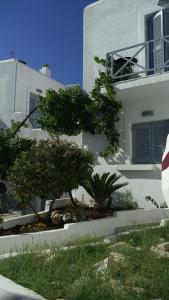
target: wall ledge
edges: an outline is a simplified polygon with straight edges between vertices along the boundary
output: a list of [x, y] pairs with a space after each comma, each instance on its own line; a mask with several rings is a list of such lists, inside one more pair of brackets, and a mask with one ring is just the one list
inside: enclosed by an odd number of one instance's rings
[[131, 171], [161, 171], [161, 164], [132, 164], [128, 165], [130, 164], [127, 164], [123, 165], [118, 165], [116, 168], [116, 170], [120, 172], [123, 171], [128, 171], [126, 172]]

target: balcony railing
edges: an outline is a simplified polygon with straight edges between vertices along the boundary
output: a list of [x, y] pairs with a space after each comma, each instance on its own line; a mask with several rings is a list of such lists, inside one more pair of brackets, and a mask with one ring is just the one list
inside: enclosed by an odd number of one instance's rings
[[151, 75], [157, 73], [161, 73], [169, 71], [169, 35], [159, 39], [155, 39], [151, 40], [128, 47], [107, 53], [106, 59], [107, 61], [107, 70], [111, 75], [114, 81], [127, 80], [133, 78], [137, 78], [141, 76], [146, 76]]

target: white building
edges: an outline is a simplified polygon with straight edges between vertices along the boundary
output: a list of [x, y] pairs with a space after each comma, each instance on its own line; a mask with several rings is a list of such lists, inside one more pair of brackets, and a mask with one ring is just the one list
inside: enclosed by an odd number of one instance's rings
[[[65, 86], [59, 82], [53, 79], [49, 65], [43, 65], [39, 71], [35, 70], [28, 66], [25, 62], [19, 60], [11, 59], [8, 60], [0, 61], [0, 128], [5, 128], [10, 127], [12, 121], [22, 121], [29, 113], [33, 108], [37, 106], [39, 99], [39, 95], [45, 96], [45, 92], [49, 89], [53, 89], [57, 91], [60, 88], [65, 88]], [[22, 128], [20, 132], [20, 136], [31, 138], [40, 139], [45, 139], [49, 137], [47, 133], [41, 130], [40, 126], [37, 122], [38, 117], [38, 113], [37, 111], [31, 115], [28, 122], [29, 128]], [[82, 145], [82, 134], [75, 137], [63, 137], [70, 141], [76, 142], [77, 144]], [[41, 208], [40, 201], [36, 201], [36, 207], [39, 211]]]
[[[122, 102], [121, 120], [118, 125], [120, 133], [120, 150], [113, 161], [99, 158], [95, 170], [101, 172], [108, 171], [113, 172], [118, 171], [124, 176], [123, 180], [129, 182], [128, 189], [132, 189], [133, 195], [138, 201], [141, 207], [147, 207], [151, 205], [144, 200], [145, 196], [150, 195], [161, 204], [164, 200], [161, 188], [161, 158], [165, 147], [166, 137], [169, 132], [169, 18], [169, 0], [100, 0], [86, 7], [84, 11], [84, 55], [83, 86], [86, 91], [90, 92], [97, 76], [99, 67], [94, 61], [94, 54], [102, 58], [107, 58], [111, 63], [110, 69], [113, 77], [116, 82], [115, 85], [118, 99]], [[91, 141], [87, 140], [84, 143], [89, 146], [89, 150], [97, 144], [91, 136]], [[127, 71], [131, 73], [125, 77], [123, 73]], [[99, 150], [98, 143], [96, 149]], [[102, 143], [100, 140], [100, 147]]]
[[[0, 61], [0, 127], [6, 128], [11, 126], [11, 120], [18, 121], [23, 119], [37, 104], [40, 95], [45, 95], [45, 91], [51, 88], [57, 90], [60, 88], [65, 88], [62, 84], [51, 78], [51, 71], [48, 65], [43, 65], [39, 71], [37, 71], [29, 67], [26, 63], [19, 60], [12, 59], [8, 60]], [[30, 130], [26, 130], [28, 136], [33, 137], [41, 137], [41, 130], [36, 128], [39, 127], [37, 123], [37, 116], [35, 112], [29, 120], [30, 126]]]
[[[123, 176], [123, 181], [130, 183], [127, 189], [131, 189], [134, 197], [138, 200], [140, 207], [148, 207], [152, 204], [145, 202], [145, 196], [150, 195], [161, 204], [164, 200], [161, 188], [161, 159], [169, 129], [169, 45], [169, 0], [100, 0], [86, 7], [84, 11], [84, 54], [83, 87], [87, 92], [91, 91], [100, 67], [94, 62], [94, 55], [108, 59], [111, 63], [110, 70], [114, 79], [118, 98], [122, 103], [121, 119], [118, 125], [120, 136], [120, 148], [115, 157], [107, 159], [102, 158], [98, 155], [105, 145], [105, 141], [103, 137], [83, 133], [76, 137], [68, 138], [80, 145], [84, 145], [95, 154], [96, 161], [95, 172], [120, 172]], [[34, 70], [20, 61], [12, 59], [0, 62], [0, 127], [6, 127], [11, 125], [11, 120], [21, 120], [36, 105], [39, 95], [44, 95], [46, 90], [50, 88], [57, 90], [65, 86], [51, 78], [51, 72], [48, 66], [44, 65], [40, 72]], [[38, 126], [36, 113], [30, 120], [31, 129], [22, 129], [23, 134], [29, 137], [45, 138], [46, 134]], [[83, 199], [84, 190], [80, 189], [75, 195]], [[125, 71], [132, 73], [124, 76]]]

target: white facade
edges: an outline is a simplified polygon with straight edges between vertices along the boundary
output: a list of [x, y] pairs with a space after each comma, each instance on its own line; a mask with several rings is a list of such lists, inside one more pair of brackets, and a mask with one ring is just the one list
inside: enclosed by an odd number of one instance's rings
[[[24, 63], [18, 60], [11, 59], [9, 60], [0, 61], [0, 127], [6, 128], [11, 126], [11, 121], [21, 121], [29, 113], [31, 109], [30, 104], [30, 100], [31, 94], [37, 96], [41, 95], [44, 96], [47, 89], [53, 89], [57, 91], [60, 88], [65, 88], [63, 84], [51, 78], [51, 71], [48, 65], [43, 65], [39, 71], [33, 69]], [[47, 133], [43, 131], [39, 128], [34, 128], [30, 122], [29, 128], [25, 128], [21, 129], [21, 135], [32, 138], [43, 139], [48, 137]], [[72, 140], [81, 145], [82, 141], [81, 135], [75, 137], [65, 137], [69, 140]]]
[[30, 93], [33, 93], [38, 95], [40, 94], [44, 95], [46, 90], [50, 88], [57, 90], [60, 88], [65, 88], [62, 84], [31, 68], [23, 63], [14, 59], [0, 61], [0, 117], [1, 127], [8, 127], [11, 125], [11, 121], [14, 116], [14, 112], [20, 112], [24, 115], [27, 115], [29, 113]]
[[[169, 103], [168, 99], [169, 91], [169, 74], [165, 68], [152, 74], [144, 72], [125, 80], [114, 83], [117, 93], [117, 97], [122, 103], [121, 119], [118, 125], [120, 136], [120, 149], [115, 158], [108, 160], [104, 160], [98, 157], [98, 163], [95, 168], [96, 171], [101, 172], [109, 171], [112, 172], [120, 172], [123, 176], [123, 181], [128, 181], [129, 185], [126, 189], [132, 189], [133, 195], [138, 201], [141, 207], [148, 207], [152, 204], [147, 203], [144, 198], [148, 195], [154, 198], [157, 202], [162, 203], [164, 200], [161, 187], [161, 160], [156, 163], [146, 163], [146, 160], [141, 163], [133, 163], [134, 148], [133, 141], [132, 126], [148, 124], [152, 125], [156, 121], [169, 121]], [[132, 57], [140, 48], [134, 47], [130, 47], [147, 41], [147, 20], [151, 15], [155, 25], [154, 20], [158, 14], [163, 14], [164, 10], [169, 8], [169, 4], [161, 6], [158, 5], [159, 0], [100, 0], [86, 7], [84, 11], [84, 56], [83, 85], [84, 89], [90, 92], [93, 86], [95, 79], [98, 75], [99, 66], [94, 62], [93, 56], [96, 55], [101, 58], [106, 58], [107, 53], [120, 49], [125, 48], [123, 51], [117, 53], [124, 57]], [[145, 48], [136, 56], [139, 65], [146, 65], [146, 53]], [[136, 65], [133, 70], [137, 72], [140, 68]], [[160, 46], [157, 44], [155, 50], [159, 50]], [[169, 26], [167, 23], [166, 32], [169, 30]], [[100, 148], [102, 143], [100, 139]], [[86, 140], [85, 144], [89, 143]], [[168, 48], [168, 42], [166, 44]]]
[[[12, 120], [17, 121], [21, 121], [28, 115], [31, 110], [31, 95], [38, 99], [39, 95], [45, 96], [45, 92], [49, 89], [53, 89], [57, 91], [60, 88], [65, 88], [63, 84], [51, 78], [51, 72], [48, 65], [44, 65], [39, 71], [34, 70], [24, 63], [20, 61], [13, 59], [8, 60], [0, 61], [0, 128], [6, 128], [11, 126]], [[41, 128], [35, 128], [32, 123], [28, 121], [29, 128], [21, 128], [20, 135], [29, 138], [42, 139], [46, 139], [49, 137], [47, 132], [41, 130]], [[71, 137], [63, 136], [63, 140], [65, 138], [70, 141], [76, 142], [78, 145], [82, 145], [82, 134], [77, 135], [79, 136]], [[36, 201], [36, 207], [39, 211], [41, 206], [40, 201]]]

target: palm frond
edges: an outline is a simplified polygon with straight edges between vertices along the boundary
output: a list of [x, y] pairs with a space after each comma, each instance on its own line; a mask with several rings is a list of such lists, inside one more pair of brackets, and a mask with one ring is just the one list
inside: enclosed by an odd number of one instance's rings
[[96, 173], [90, 177], [86, 183], [82, 185], [83, 187], [92, 198], [93, 199], [94, 199], [96, 204], [100, 206], [106, 206], [106, 204], [107, 200], [111, 198], [112, 193], [121, 188], [127, 185], [129, 183], [113, 184], [116, 182], [123, 176], [119, 175], [116, 175], [118, 174], [114, 173], [110, 175], [110, 172], [106, 172], [108, 173], [104, 173], [101, 175], [97, 173]]

